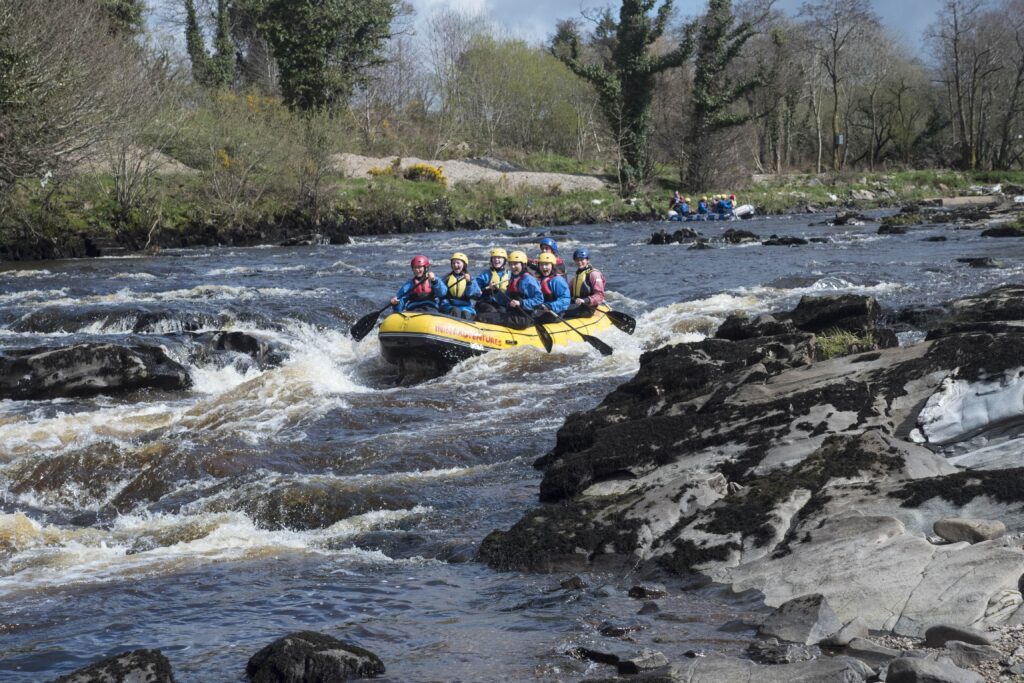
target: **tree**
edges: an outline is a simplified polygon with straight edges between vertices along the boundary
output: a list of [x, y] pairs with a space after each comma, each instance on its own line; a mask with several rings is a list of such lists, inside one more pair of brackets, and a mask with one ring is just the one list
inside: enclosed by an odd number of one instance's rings
[[99, 0], [100, 5], [108, 17], [112, 31], [116, 34], [120, 34], [128, 36], [135, 36], [142, 32], [143, 28], [144, 0]]
[[191, 61], [194, 80], [202, 86], [211, 88], [228, 87], [234, 82], [235, 49], [232, 40], [227, 0], [217, 0], [216, 28], [213, 46], [215, 51], [212, 55], [208, 54], [200, 25], [197, 18], [194, 0], [185, 0], [186, 16], [186, 48]]
[[596, 63], [587, 63], [582, 53], [580, 36], [573, 25], [563, 25], [551, 47], [553, 54], [561, 60], [578, 76], [586, 80], [595, 88], [603, 114], [614, 135], [619, 154], [618, 172], [620, 191], [624, 196], [630, 195], [651, 176], [653, 169], [650, 144], [651, 106], [657, 75], [667, 69], [680, 66], [692, 51], [692, 43], [685, 42], [675, 49], [660, 55], [654, 53], [653, 46], [663, 34], [672, 8], [672, 0], [664, 0], [653, 19], [649, 14], [655, 8], [656, 0], [623, 0], [617, 23], [612, 21], [610, 13], [606, 13], [595, 34], [597, 52]]
[[136, 57], [136, 46], [111, 32], [108, 19], [95, 3], [40, 3], [35, 0], [4, 0], [0, 5], [0, 197], [8, 193], [20, 178], [39, 177], [47, 173], [57, 176], [61, 171], [78, 163], [108, 137], [117, 123], [125, 117], [131, 106], [131, 93], [136, 84], [126, 66]]
[[832, 166], [834, 170], [840, 170], [842, 163], [839, 140], [842, 106], [843, 87], [849, 75], [853, 48], [879, 29], [879, 21], [867, 0], [819, 0], [818, 2], [805, 4], [801, 13], [808, 18], [807, 29], [830, 86], [832, 97], [831, 119], [832, 145]]
[[354, 87], [361, 80], [366, 68], [380, 62], [379, 50], [390, 36], [389, 29], [396, 10], [394, 0], [265, 0], [261, 14], [260, 27], [271, 46], [278, 65], [282, 95], [291, 110], [310, 112], [330, 110], [347, 103]]
[[711, 135], [745, 123], [751, 119], [750, 113], [737, 113], [735, 104], [763, 83], [766, 76], [759, 71], [750, 77], [737, 79], [731, 77], [730, 66], [743, 50], [745, 44], [756, 32], [752, 24], [745, 22], [737, 23], [732, 11], [732, 0], [710, 0], [707, 12], [701, 22], [691, 24], [687, 30], [687, 40], [693, 40], [693, 36], [698, 33], [693, 93], [689, 105], [693, 109], [686, 139], [686, 162], [680, 173], [683, 185], [693, 190], [704, 190], [710, 185], [713, 159], [703, 152]]
[[986, 108], [985, 92], [990, 78], [1000, 69], [995, 48], [988, 39], [987, 27], [983, 27], [982, 0], [946, 0], [944, 7], [930, 33], [940, 64], [940, 81], [946, 86], [951, 117], [954, 123], [960, 155], [960, 167], [968, 171], [977, 168]]

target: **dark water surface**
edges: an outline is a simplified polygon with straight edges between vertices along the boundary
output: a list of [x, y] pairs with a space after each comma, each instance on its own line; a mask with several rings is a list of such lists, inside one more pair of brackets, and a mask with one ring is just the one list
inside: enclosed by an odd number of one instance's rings
[[[456, 249], [469, 253], [475, 273], [492, 245], [534, 248], [539, 229], [366, 238], [346, 246], [171, 251], [154, 258], [119, 258], [0, 266], [0, 348], [159, 338], [193, 375], [191, 391], [34, 402], [0, 402], [0, 681], [48, 680], [110, 654], [142, 647], [159, 648], [170, 658], [178, 681], [241, 681], [246, 660], [263, 645], [293, 630], [310, 629], [354, 640], [383, 656], [392, 681], [574, 681], [606, 669], [572, 660], [563, 653], [578, 645], [609, 645], [597, 629], [606, 621], [647, 625], [634, 639], [673, 658], [690, 649], [740, 654], [751, 633], [721, 633], [714, 628], [755, 605], [714, 591], [680, 594], [663, 601], [660, 615], [636, 616], [640, 604], [625, 595], [635, 576], [587, 574], [587, 592], [556, 591], [560, 577], [497, 573], [467, 560], [490, 529], [509, 527], [536, 499], [539, 475], [529, 464], [553, 445], [556, 430], [569, 412], [590, 408], [637, 370], [640, 353], [670, 342], [697, 340], [733, 310], [759, 311], [790, 307], [804, 294], [846, 292], [873, 294], [889, 309], [926, 305], [1022, 279], [1024, 244], [942, 226], [878, 237], [876, 224], [852, 228], [808, 227], [818, 217], [796, 216], [697, 226], [710, 238], [733, 226], [768, 235], [826, 236], [829, 242], [799, 247], [727, 246], [705, 251], [644, 244], [653, 230], [676, 224], [604, 225], [553, 229], [564, 253], [586, 244], [609, 281], [611, 303], [640, 319], [635, 337], [613, 330], [601, 335], [617, 352], [605, 359], [583, 344], [546, 354], [536, 349], [518, 349], [469, 360], [442, 377], [395, 386], [396, 370], [381, 360], [375, 333], [355, 344], [344, 333], [355, 319], [383, 304], [407, 276], [410, 255], [425, 252], [444, 274], [447, 256]], [[281, 366], [262, 369], [245, 356], [195, 354], [186, 332], [219, 329], [250, 331], [287, 354]], [[971, 269], [956, 257], [994, 256], [1004, 269]], [[935, 233], [948, 236], [947, 242], [924, 242]]]

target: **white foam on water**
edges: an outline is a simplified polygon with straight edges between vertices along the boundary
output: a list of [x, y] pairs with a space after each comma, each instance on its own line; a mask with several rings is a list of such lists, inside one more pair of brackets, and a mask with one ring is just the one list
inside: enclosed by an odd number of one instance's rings
[[166, 428], [180, 420], [185, 409], [181, 404], [158, 403], [127, 406], [110, 406], [88, 411], [59, 411], [51, 416], [42, 416], [39, 411], [11, 422], [0, 424], [0, 441], [4, 446], [0, 453], [0, 462], [8, 462], [20, 457], [37, 454], [49, 454], [81, 449], [103, 441], [112, 442], [124, 448], [132, 447], [134, 440]]
[[31, 303], [42, 306], [116, 304], [123, 303], [146, 303], [201, 300], [210, 301], [228, 300], [237, 301], [256, 301], [267, 298], [285, 299], [296, 298], [321, 298], [334, 295], [334, 291], [323, 288], [298, 290], [283, 288], [251, 288], [222, 285], [201, 285], [196, 287], [158, 292], [139, 292], [126, 288], [110, 294], [95, 295], [73, 298], [67, 296], [68, 289], [50, 290], [32, 290], [4, 295], [0, 295], [0, 302]]
[[224, 393], [246, 382], [251, 381], [264, 373], [256, 366], [247, 367], [241, 371], [234, 365], [219, 367], [212, 365], [188, 367], [192, 383], [192, 391], [200, 394], [215, 395]]
[[38, 269], [36, 270], [12, 270], [0, 271], [0, 277], [11, 278], [31, 278], [46, 279], [55, 277], [55, 274], [48, 270], [44, 269]]
[[125, 273], [118, 273], [110, 277], [114, 279], [144, 281], [154, 281], [158, 279], [157, 276], [150, 273], [143, 272], [137, 273], [123, 272]]
[[[9, 558], [0, 566], [0, 596], [74, 584], [101, 584], [126, 578], [167, 574], [214, 562], [250, 560], [282, 554], [312, 553], [339, 558], [354, 564], [396, 562], [379, 551], [363, 551], [346, 544], [350, 539], [365, 532], [388, 528], [411, 517], [420, 517], [433, 511], [429, 507], [417, 506], [406, 510], [372, 511], [339, 521], [327, 528], [302, 531], [261, 529], [244, 513], [161, 514], [123, 515], [117, 518], [109, 530], [43, 525], [21, 513], [0, 515], [0, 551]], [[139, 538], [147, 542], [145, 547], [139, 546]]]
[[0, 304], [4, 304], [25, 305], [29, 304], [38, 305], [45, 305], [50, 300], [66, 297], [68, 291], [67, 287], [62, 289], [40, 290], [34, 289], [0, 294]]

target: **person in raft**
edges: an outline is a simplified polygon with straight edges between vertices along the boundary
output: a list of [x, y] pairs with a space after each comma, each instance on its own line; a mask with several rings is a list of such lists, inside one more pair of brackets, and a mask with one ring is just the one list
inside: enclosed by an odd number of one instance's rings
[[420, 310], [439, 310], [439, 303], [447, 294], [447, 288], [444, 282], [439, 279], [429, 270], [430, 262], [426, 256], [418, 255], [413, 257], [410, 263], [413, 277], [403, 285], [391, 300], [391, 305], [396, 312]]
[[508, 258], [511, 272], [511, 277], [506, 292], [508, 299], [507, 307], [502, 324], [517, 329], [525, 329], [535, 324], [533, 317], [535, 312], [544, 304], [544, 296], [539, 283], [527, 270], [528, 260], [527, 255], [521, 251], [517, 250], [510, 253]]
[[[539, 245], [540, 253], [550, 253], [554, 255], [556, 259], [555, 268], [555, 272], [564, 276], [566, 271], [564, 262], [562, 258], [558, 256], [558, 247], [557, 243], [553, 238], [545, 237], [540, 240]], [[528, 267], [532, 270], [534, 274], [539, 274], [539, 262], [536, 258], [529, 262]]]
[[474, 281], [479, 293], [475, 308], [477, 313], [477, 319], [495, 322], [501, 319], [507, 300], [505, 294], [511, 275], [508, 266], [508, 254], [504, 248], [496, 247], [490, 250], [490, 268], [477, 275]]
[[592, 266], [590, 259], [589, 251], [585, 248], [577, 248], [572, 255], [577, 268], [576, 272], [570, 284], [571, 307], [562, 317], [571, 318], [588, 317], [592, 316], [596, 307], [605, 302], [605, 280], [601, 272]]
[[479, 298], [481, 294], [480, 288], [475, 280], [471, 278], [468, 272], [469, 261], [467, 256], [461, 252], [455, 252], [450, 258], [451, 272], [443, 279], [448, 294], [440, 300], [440, 310], [444, 313], [455, 317], [472, 320], [476, 314], [473, 300]]
[[537, 260], [540, 272], [538, 280], [543, 296], [543, 303], [539, 309], [534, 311], [535, 322], [545, 323], [556, 322], [561, 315], [570, 307], [570, 293], [568, 284], [565, 277], [555, 272], [556, 260], [554, 254], [545, 252], [540, 254]]

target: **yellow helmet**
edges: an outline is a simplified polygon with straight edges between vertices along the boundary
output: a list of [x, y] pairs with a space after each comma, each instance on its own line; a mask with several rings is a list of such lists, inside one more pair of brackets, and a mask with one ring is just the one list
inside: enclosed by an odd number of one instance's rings
[[702, 196], [701, 199], [703, 201], [707, 201], [708, 199], [708, 197], [706, 196]]
[[557, 257], [552, 253], [548, 252], [544, 252], [539, 255], [538, 259], [538, 263], [544, 264], [545, 263], [553, 265], [557, 265]]
[[520, 250], [516, 250], [511, 252], [508, 256], [508, 261], [511, 263], [516, 262], [524, 264], [528, 263], [528, 258], [526, 253]]
[[490, 257], [499, 257], [503, 258], [508, 259], [508, 254], [504, 248], [497, 247], [490, 250]]
[[460, 252], [456, 252], [452, 254], [450, 261], [451, 260], [460, 260], [464, 263], [467, 268], [469, 264], [468, 257], [464, 253]]

